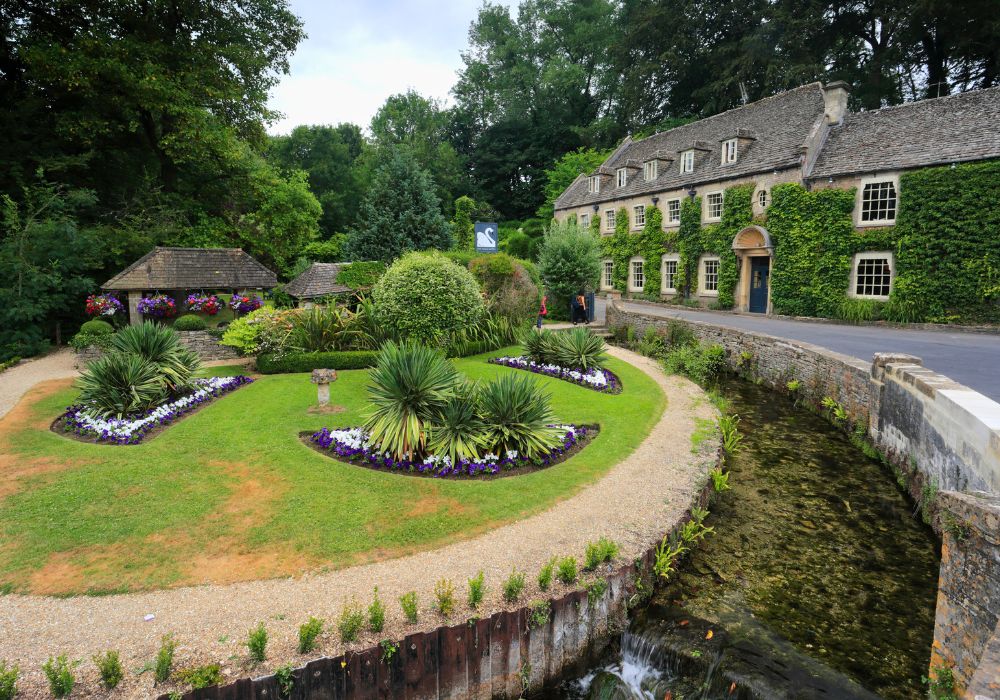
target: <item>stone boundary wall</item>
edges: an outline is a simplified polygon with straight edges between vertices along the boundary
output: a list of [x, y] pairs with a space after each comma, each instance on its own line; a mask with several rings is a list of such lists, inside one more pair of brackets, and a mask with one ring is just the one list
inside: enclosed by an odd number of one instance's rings
[[[375, 698], [396, 698], [400, 700], [463, 698], [486, 700], [537, 695], [557, 684], [566, 674], [583, 668], [603, 653], [612, 640], [627, 627], [627, 613], [639, 590], [637, 583], [641, 579], [644, 591], [652, 592], [656, 546], [652, 546], [637, 560], [609, 571], [606, 590], [592, 601], [585, 590], [577, 590], [558, 598], [547, 599], [550, 613], [545, 624], [533, 625], [531, 604], [484, 618], [406, 636], [388, 662], [384, 660], [382, 647], [375, 646], [334, 657], [321, 657], [293, 670], [293, 688], [289, 696], [280, 696], [277, 677], [244, 678], [228, 685], [190, 691], [182, 696], [183, 700], [268, 700], [286, 697], [290, 700], [349, 700]], [[692, 499], [691, 507], [706, 507], [714, 490], [709, 479]], [[675, 536], [690, 517], [690, 508], [668, 533]], [[733, 700], [750, 697], [742, 689]], [[166, 693], [157, 700], [171, 700]], [[723, 459], [720, 447], [716, 461]]]
[[649, 327], [665, 333], [673, 322], [688, 327], [700, 340], [724, 346], [729, 368], [759, 380], [776, 390], [788, 393], [787, 384], [794, 378], [802, 383], [796, 397], [816, 407], [829, 396], [846, 408], [849, 425], [867, 426], [867, 436], [886, 457], [916, 501], [935, 514], [933, 525], [944, 538], [931, 669], [943, 665], [952, 667], [958, 684], [973, 700], [1000, 700], [1000, 691], [980, 691], [982, 677], [997, 686], [1000, 673], [1000, 504], [995, 500], [1000, 492], [1000, 404], [921, 365], [920, 359], [909, 355], [876, 354], [871, 363], [809, 344], [703, 322], [624, 311], [610, 299], [607, 308], [607, 327], [633, 326], [639, 338]]
[[[218, 338], [207, 331], [177, 331], [181, 344], [198, 354], [202, 361], [238, 359], [239, 355], [234, 348], [220, 344]], [[78, 370], [84, 368], [86, 364], [102, 356], [105, 352], [100, 347], [91, 345], [75, 352], [75, 366]]]

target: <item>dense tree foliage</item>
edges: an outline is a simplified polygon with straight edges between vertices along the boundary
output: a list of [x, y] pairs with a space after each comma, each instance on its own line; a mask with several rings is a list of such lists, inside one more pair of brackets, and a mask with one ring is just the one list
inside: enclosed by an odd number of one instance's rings
[[441, 204], [434, 193], [431, 179], [407, 150], [401, 150], [390, 146], [383, 149], [377, 154], [376, 168], [366, 197], [362, 205], [359, 225], [349, 233], [345, 251], [348, 259], [359, 261], [377, 260], [390, 262], [405, 252], [435, 248], [444, 251], [452, 246], [450, 227], [441, 212]]

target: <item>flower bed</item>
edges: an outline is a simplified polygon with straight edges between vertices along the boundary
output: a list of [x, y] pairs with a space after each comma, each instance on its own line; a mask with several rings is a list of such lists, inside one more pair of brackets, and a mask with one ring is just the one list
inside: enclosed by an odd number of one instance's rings
[[103, 443], [123, 444], [137, 444], [154, 429], [165, 426], [208, 403], [220, 396], [252, 382], [250, 377], [240, 375], [229, 377], [217, 377], [193, 380], [200, 387], [188, 394], [156, 408], [143, 415], [120, 419], [107, 419], [89, 414], [85, 405], [71, 405], [53, 426], [55, 430], [72, 434], [81, 438]]
[[523, 357], [513, 357], [505, 356], [488, 359], [489, 363], [520, 369], [560, 379], [602, 392], [616, 394], [622, 391], [621, 381], [613, 373], [605, 369], [593, 369], [586, 371], [568, 368], [553, 364], [540, 364]]
[[368, 436], [362, 428], [329, 429], [325, 428], [308, 436], [308, 443], [342, 461], [375, 469], [402, 472], [431, 477], [469, 477], [498, 475], [502, 473], [531, 471], [550, 466], [566, 459], [570, 454], [583, 447], [598, 431], [597, 426], [558, 425], [564, 432], [562, 443], [543, 457], [531, 459], [510, 450], [504, 457], [490, 453], [478, 460], [461, 460], [453, 465], [449, 457], [431, 456], [421, 461], [397, 460], [373, 446], [367, 444]]

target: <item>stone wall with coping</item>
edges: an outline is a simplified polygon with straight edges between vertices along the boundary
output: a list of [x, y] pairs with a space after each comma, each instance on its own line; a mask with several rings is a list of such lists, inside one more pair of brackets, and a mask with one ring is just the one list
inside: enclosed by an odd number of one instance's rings
[[[202, 361], [238, 359], [239, 355], [234, 348], [219, 344], [219, 338], [206, 331], [177, 331], [181, 344], [198, 354]], [[75, 351], [75, 366], [78, 370], [84, 368], [88, 362], [92, 361], [102, 356], [105, 352], [100, 347], [91, 345]]]
[[831, 397], [846, 409], [850, 424], [868, 426], [867, 435], [893, 466], [901, 483], [907, 485], [912, 496], [936, 514], [932, 522], [944, 539], [931, 668], [952, 667], [958, 684], [973, 700], [1000, 700], [1000, 578], [1000, 456], [1000, 404], [921, 365], [921, 359], [909, 355], [875, 354], [872, 363], [797, 341], [695, 321], [628, 312], [609, 299], [607, 310], [608, 327], [633, 326], [638, 338], [650, 327], [664, 334], [674, 322], [689, 328], [700, 341], [723, 345], [730, 368], [752, 376], [776, 390], [788, 393], [788, 381], [799, 380], [798, 398], [818, 407], [825, 397]]

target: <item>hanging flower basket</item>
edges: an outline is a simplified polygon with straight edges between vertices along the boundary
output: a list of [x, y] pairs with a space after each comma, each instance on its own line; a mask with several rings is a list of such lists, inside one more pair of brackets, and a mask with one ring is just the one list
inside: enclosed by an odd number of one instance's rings
[[155, 318], [167, 318], [176, 315], [177, 309], [175, 300], [167, 295], [160, 294], [151, 297], [147, 297], [140, 300], [137, 305], [138, 312], [144, 316]]
[[86, 313], [90, 316], [96, 316], [111, 317], [123, 310], [123, 305], [115, 296], [101, 294], [103, 295], [91, 295], [86, 298]]
[[261, 297], [257, 295], [249, 296], [236, 295], [234, 294], [229, 303], [230, 308], [234, 311], [241, 313], [248, 313], [262, 307], [263, 303]]
[[212, 316], [217, 315], [223, 305], [216, 295], [208, 295], [210, 296], [191, 294], [186, 301], [187, 310], [194, 312], [202, 312]]

